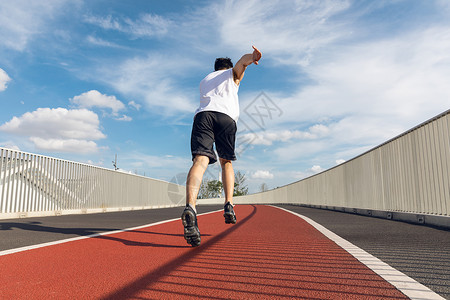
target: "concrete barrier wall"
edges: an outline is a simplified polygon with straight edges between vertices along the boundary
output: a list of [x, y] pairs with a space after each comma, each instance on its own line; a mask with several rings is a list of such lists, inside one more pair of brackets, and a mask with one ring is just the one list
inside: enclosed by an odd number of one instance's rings
[[[332, 208], [351, 208], [367, 210], [374, 210], [445, 216], [450, 216], [450, 109], [442, 114], [379, 146], [353, 159], [333, 168], [316, 175], [288, 185], [262, 193], [236, 197], [235, 203], [289, 203]], [[224, 200], [211, 199], [199, 201], [203, 203], [220, 203]]]

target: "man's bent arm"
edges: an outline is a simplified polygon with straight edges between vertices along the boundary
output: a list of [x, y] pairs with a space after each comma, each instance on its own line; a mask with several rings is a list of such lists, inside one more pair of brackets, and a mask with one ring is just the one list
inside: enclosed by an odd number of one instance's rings
[[253, 63], [257, 64], [260, 59], [262, 55], [261, 53], [256, 47], [252, 46], [254, 50], [253, 53], [243, 55], [233, 68], [234, 80], [238, 86], [240, 82], [243, 78], [245, 70], [249, 65]]

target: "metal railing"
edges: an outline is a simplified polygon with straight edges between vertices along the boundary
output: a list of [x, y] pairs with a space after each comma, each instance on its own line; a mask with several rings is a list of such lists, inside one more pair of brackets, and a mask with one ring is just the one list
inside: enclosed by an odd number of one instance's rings
[[243, 196], [236, 199], [236, 203], [289, 203], [320, 206], [331, 208], [335, 207], [398, 212], [444, 216], [450, 216], [450, 110], [447, 111], [391, 140], [349, 161], [321, 173], [286, 186], [262, 193]]
[[180, 199], [184, 197], [184, 187], [175, 184], [135, 175], [88, 165], [4, 148], [0, 148], [0, 218], [51, 215], [66, 213], [76, 213], [164, 207], [180, 205]]

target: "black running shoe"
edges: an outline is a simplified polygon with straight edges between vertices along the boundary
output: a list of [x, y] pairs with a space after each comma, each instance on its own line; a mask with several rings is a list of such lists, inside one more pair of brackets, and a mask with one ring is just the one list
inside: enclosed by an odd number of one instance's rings
[[195, 247], [199, 246], [201, 241], [200, 232], [198, 228], [197, 218], [195, 212], [190, 206], [186, 206], [186, 207], [183, 212], [181, 217], [184, 228], [184, 238], [186, 239], [187, 243], [194, 247]]
[[236, 217], [234, 212], [233, 205], [229, 202], [227, 202], [224, 207], [224, 211], [225, 223], [228, 224], [235, 224], [236, 222]]

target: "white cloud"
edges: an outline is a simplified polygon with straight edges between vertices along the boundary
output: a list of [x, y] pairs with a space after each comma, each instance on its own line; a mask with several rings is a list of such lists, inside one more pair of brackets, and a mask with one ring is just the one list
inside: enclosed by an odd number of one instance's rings
[[152, 14], [144, 14], [135, 20], [128, 18], [116, 18], [110, 15], [105, 17], [91, 16], [85, 16], [84, 20], [86, 23], [98, 26], [106, 30], [114, 30], [128, 34], [135, 38], [152, 37], [156, 36], [159, 37], [165, 35], [168, 31], [171, 24], [170, 20], [161, 16]]
[[20, 151], [20, 147], [16, 145], [17, 144], [11, 141], [2, 141], [4, 142], [0, 142], [0, 147], [2, 147], [13, 150]]
[[251, 177], [251, 178], [256, 179], [273, 179], [274, 177], [274, 176], [270, 171], [264, 170], [258, 170], [252, 174]]
[[257, 132], [259, 133], [249, 133], [239, 136], [240, 143], [256, 145], [264, 145], [269, 146], [276, 142], [286, 142], [293, 139], [298, 140], [307, 140], [316, 139], [324, 136], [328, 134], [329, 130], [327, 126], [320, 124], [316, 124], [318, 125], [311, 126], [308, 131], [290, 130], [286, 130], [270, 131], [272, 130]]
[[118, 112], [124, 109], [125, 105], [114, 96], [110, 96], [103, 94], [96, 90], [91, 90], [80, 95], [73, 97], [70, 101], [79, 107], [84, 108], [98, 107], [101, 108], [108, 108], [112, 110], [113, 115], [117, 116]]
[[106, 40], [90, 35], [87, 38], [87, 40], [90, 44], [103, 47], [120, 48], [124, 48], [124, 47], [114, 43], [106, 41]]
[[448, 108], [448, 95], [450, 91], [450, 31], [448, 27], [436, 27], [415, 32], [390, 39], [380, 40], [349, 45], [331, 53], [324, 53], [304, 69], [311, 78], [315, 84], [304, 87], [289, 98], [282, 99], [280, 105], [285, 113], [282, 118], [293, 120], [297, 119], [300, 114], [303, 121], [310, 121], [325, 117], [339, 118], [353, 116], [359, 123], [354, 123], [355, 127], [364, 126], [363, 118], [376, 118], [380, 123], [380, 131], [389, 126], [383, 126], [385, 122], [390, 122], [412, 126], [419, 120], [424, 120]]
[[319, 173], [325, 170], [318, 165], [313, 165], [315, 166], [311, 167], [310, 171], [312, 171], [314, 173]]
[[130, 101], [129, 103], [128, 101], [128, 105], [139, 111], [141, 107], [142, 106], [134, 101]]
[[30, 137], [30, 139], [35, 145], [38, 149], [47, 151], [56, 152], [84, 153], [93, 153], [98, 151], [97, 144], [93, 141], [84, 140], [76, 139], [45, 139], [38, 137]]
[[336, 165], [342, 164], [346, 162], [347, 161], [343, 159], [339, 159], [335, 161]]
[[8, 75], [4, 70], [0, 68], [0, 92], [6, 90], [8, 82], [12, 79], [8, 76]]
[[[103, 74], [100, 79], [123, 94], [128, 95], [143, 102], [147, 108], [156, 113], [167, 116], [175, 114], [191, 112], [195, 111], [194, 99], [186, 94], [186, 90], [180, 90], [176, 81], [175, 77], [179, 76], [185, 68], [189, 68], [194, 63], [188, 61], [184, 58], [175, 56], [171, 57], [165, 54], [153, 54], [146, 57], [137, 57], [129, 59], [112, 67], [108, 64], [97, 71]], [[136, 108], [140, 105], [133, 101], [130, 105]], [[183, 65], [179, 62], [183, 60]]]
[[346, 0], [340, 1], [259, 1], [252, 1], [229, 1], [225, 3], [215, 4], [207, 9], [216, 13], [214, 17], [218, 19], [220, 26], [220, 40], [229, 47], [245, 51], [250, 47], [249, 43], [253, 43], [263, 51], [264, 55], [279, 62], [290, 64], [307, 65], [315, 51], [348, 34], [339, 22], [328, 22], [331, 17], [349, 8], [351, 2]]
[[125, 121], [127, 122], [132, 121], [132, 118], [126, 115], [124, 115], [121, 117], [116, 118], [116, 120], [121, 121]]
[[0, 126], [1, 131], [16, 135], [27, 136], [34, 144], [39, 149], [63, 152], [83, 153], [94, 152], [98, 149], [94, 140], [102, 139], [106, 137], [99, 129], [99, 120], [97, 115], [93, 112], [85, 109], [69, 110], [62, 108], [39, 108], [35, 111], [26, 113], [19, 117], [14, 117], [8, 122]]
[[32, 37], [41, 33], [46, 24], [53, 16], [62, 12], [60, 8], [70, 1], [51, 1], [47, 0], [37, 1], [15, 0], [17, 1], [0, 1], [0, 35], [2, 39], [0, 46], [19, 51], [23, 51]]

